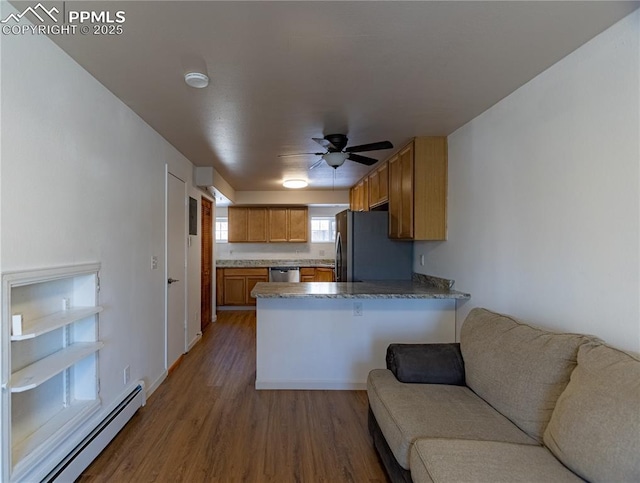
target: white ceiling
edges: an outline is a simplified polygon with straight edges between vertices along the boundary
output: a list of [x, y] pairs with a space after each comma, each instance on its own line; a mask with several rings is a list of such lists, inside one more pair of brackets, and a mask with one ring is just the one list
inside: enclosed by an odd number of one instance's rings
[[[319, 159], [315, 156], [278, 158], [279, 154], [323, 151], [310, 139], [333, 133], [347, 133], [350, 146], [389, 139], [397, 148], [416, 135], [448, 135], [639, 6], [637, 2], [269, 2], [168, 1], [164, 2], [87, 2], [84, 9], [127, 12], [122, 36], [58, 35], [52, 39], [196, 165], [213, 166], [237, 190], [277, 190], [285, 177], [308, 178], [311, 189], [343, 188], [351, 185], [370, 169], [349, 161], [335, 171], [324, 164], [310, 173], [307, 168]], [[187, 87], [182, 76], [190, 70], [204, 70], [211, 79], [210, 87], [200, 90]], [[382, 160], [394, 150], [363, 153]], [[73, 2], [73, 9], [80, 9], [80, 2]]]

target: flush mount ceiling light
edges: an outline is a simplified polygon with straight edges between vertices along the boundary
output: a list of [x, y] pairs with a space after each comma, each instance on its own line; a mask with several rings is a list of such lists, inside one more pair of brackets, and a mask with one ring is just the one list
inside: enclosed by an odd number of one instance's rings
[[322, 156], [329, 166], [333, 167], [334, 169], [342, 165], [348, 157], [349, 157], [350, 153], [336, 152], [329, 152]]
[[290, 179], [283, 182], [283, 186], [286, 188], [295, 189], [299, 189], [307, 187], [308, 185], [307, 181], [300, 179]]
[[193, 72], [185, 74], [185, 82], [190, 86], [196, 88], [203, 88], [208, 86], [209, 80], [208, 76], [204, 74], [196, 72]]

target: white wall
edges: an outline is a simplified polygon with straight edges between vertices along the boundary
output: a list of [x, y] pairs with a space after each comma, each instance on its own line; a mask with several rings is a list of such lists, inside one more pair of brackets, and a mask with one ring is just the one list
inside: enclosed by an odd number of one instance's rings
[[[2, 48], [2, 117], [3, 121], [1, 215], [2, 271], [17, 270], [97, 261], [102, 262], [100, 302], [105, 308], [100, 317], [101, 337], [106, 345], [100, 352], [101, 397], [105, 408], [124, 391], [123, 368], [129, 364], [132, 380], [145, 379], [148, 388], [161, 381], [164, 374], [165, 274], [165, 173], [167, 168], [185, 177], [190, 194], [199, 193], [191, 187], [191, 164], [126, 106], [44, 36], [4, 36]], [[151, 255], [159, 256], [160, 265], [157, 270], [151, 270]], [[189, 268], [190, 279], [196, 272], [198, 277], [189, 282], [190, 288], [199, 277], [199, 266]], [[200, 302], [196, 301], [189, 298], [190, 311]], [[191, 337], [193, 326], [194, 314], [189, 314]]]
[[[455, 299], [373, 299], [293, 298], [257, 298], [256, 374], [256, 389], [340, 389], [361, 390], [366, 389], [367, 374], [373, 369], [385, 367], [386, 349], [390, 343], [441, 343], [452, 342], [455, 337]], [[354, 315], [355, 303], [360, 303], [360, 316]]]
[[471, 293], [472, 299], [458, 306], [458, 325], [473, 306], [482, 306], [511, 314], [550, 328], [595, 334], [612, 344], [629, 350], [640, 351], [640, 252], [639, 41], [640, 12], [636, 11], [449, 136], [449, 240], [441, 243], [415, 243], [416, 258], [423, 253], [427, 258], [424, 268], [417, 263], [414, 270], [455, 279], [457, 288]]
[[[216, 259], [228, 260], [233, 259], [243, 260], [264, 259], [334, 259], [334, 243], [310, 243], [216, 243]], [[348, 208], [347, 204], [341, 206], [309, 207], [309, 220], [314, 216], [333, 216], [337, 213]], [[227, 216], [228, 211], [227, 207], [219, 206], [216, 210], [216, 216]], [[260, 201], [262, 198], [257, 198], [256, 204], [268, 204], [268, 200]]]

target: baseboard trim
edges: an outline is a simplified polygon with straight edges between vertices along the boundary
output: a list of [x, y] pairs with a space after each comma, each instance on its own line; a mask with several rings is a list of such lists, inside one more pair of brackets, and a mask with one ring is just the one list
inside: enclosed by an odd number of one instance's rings
[[187, 351], [188, 352], [201, 340], [202, 336], [202, 332], [198, 332], [198, 333], [188, 346]]
[[366, 390], [366, 383], [356, 382], [322, 381], [260, 381], [256, 380], [255, 385], [255, 390]]
[[177, 368], [181, 363], [184, 357], [184, 354], [181, 354], [178, 358], [168, 369], [167, 374], [170, 376]]
[[152, 383], [146, 391], [146, 398], [148, 399], [157, 389], [165, 380], [168, 376], [168, 371], [164, 370], [154, 383]]

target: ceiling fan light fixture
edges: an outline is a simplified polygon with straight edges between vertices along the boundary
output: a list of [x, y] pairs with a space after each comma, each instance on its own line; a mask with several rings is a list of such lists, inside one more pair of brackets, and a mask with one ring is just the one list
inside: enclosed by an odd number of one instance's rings
[[330, 167], [336, 168], [342, 165], [349, 156], [349, 153], [335, 152], [325, 153], [322, 157]]
[[191, 72], [186, 74], [185, 74], [184, 78], [187, 85], [196, 88], [204, 88], [208, 86], [209, 82], [209, 77], [204, 74], [196, 72]]
[[283, 186], [286, 188], [293, 189], [299, 189], [304, 188], [308, 186], [308, 182], [304, 180], [300, 179], [288, 179], [283, 182]]

